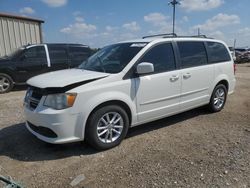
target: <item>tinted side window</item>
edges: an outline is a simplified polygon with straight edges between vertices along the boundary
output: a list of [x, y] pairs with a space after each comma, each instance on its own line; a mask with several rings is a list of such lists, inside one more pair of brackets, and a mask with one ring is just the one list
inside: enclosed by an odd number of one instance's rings
[[209, 58], [209, 63], [213, 63], [229, 61], [231, 60], [231, 58], [226, 48], [223, 44], [215, 42], [207, 42]]
[[90, 49], [89, 48], [81, 47], [69, 47], [69, 51], [70, 55], [71, 55], [75, 58], [86, 58], [88, 57], [90, 53]]
[[81, 47], [69, 47], [69, 53], [71, 61], [71, 64], [74, 65], [78, 65], [87, 59], [90, 55], [90, 53], [91, 53], [89, 48]]
[[153, 64], [154, 66], [155, 73], [158, 73], [173, 70], [175, 69], [175, 59], [173, 50], [172, 45], [171, 43], [164, 43], [166, 44], [161, 44], [154, 47], [147, 52], [146, 53], [142, 58], [140, 61], [141, 62], [148, 62]]
[[32, 47], [26, 50], [25, 49], [25, 54], [26, 58], [46, 58], [46, 55], [44, 46], [34, 46], [36, 47]]
[[68, 62], [67, 50], [66, 47], [60, 46], [55, 46], [49, 45], [48, 47], [50, 59], [52, 64], [55, 63], [63, 63], [67, 64]]
[[203, 42], [177, 42], [178, 47], [179, 49], [181, 61], [181, 67], [184, 68], [192, 67], [197, 66], [203, 65], [207, 64], [207, 56], [205, 47]]

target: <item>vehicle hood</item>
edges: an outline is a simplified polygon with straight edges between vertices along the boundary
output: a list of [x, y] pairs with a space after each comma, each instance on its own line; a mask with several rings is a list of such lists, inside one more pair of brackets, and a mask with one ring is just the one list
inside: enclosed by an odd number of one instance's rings
[[66, 69], [68, 70], [63, 70], [42, 74], [34, 77], [28, 80], [27, 83], [29, 85], [43, 89], [48, 88], [60, 88], [79, 83], [82, 83], [87, 82], [105, 77], [111, 74], [105, 73], [91, 71], [80, 69]]

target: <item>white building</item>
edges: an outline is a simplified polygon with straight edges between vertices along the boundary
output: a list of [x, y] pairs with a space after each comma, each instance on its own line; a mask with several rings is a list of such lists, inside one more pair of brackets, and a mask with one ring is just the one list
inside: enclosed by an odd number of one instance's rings
[[20, 16], [9, 14], [4, 13], [0, 13], [0, 56], [2, 56], [6, 55], [10, 53], [15, 49], [20, 47], [21, 46], [29, 44], [33, 44], [42, 43], [42, 30], [41, 26], [44, 21], [39, 19], [32, 18]]

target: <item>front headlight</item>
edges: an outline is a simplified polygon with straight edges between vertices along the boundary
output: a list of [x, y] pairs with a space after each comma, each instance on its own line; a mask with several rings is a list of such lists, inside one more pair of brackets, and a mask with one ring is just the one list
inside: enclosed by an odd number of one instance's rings
[[62, 93], [58, 94], [53, 94], [46, 96], [45, 103], [44, 101], [44, 106], [45, 106], [58, 110], [66, 109], [67, 108], [72, 107], [75, 101], [77, 94], [75, 93]]
[[32, 91], [30, 87], [28, 87], [28, 88], [25, 95], [24, 100], [24, 104], [27, 103], [28, 103], [28, 99], [32, 96]]

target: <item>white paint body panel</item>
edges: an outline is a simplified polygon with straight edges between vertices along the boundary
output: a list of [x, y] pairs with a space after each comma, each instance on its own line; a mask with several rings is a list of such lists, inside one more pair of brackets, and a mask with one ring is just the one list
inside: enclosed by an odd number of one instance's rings
[[27, 81], [27, 84], [30, 85], [40, 88], [62, 87], [72, 84], [85, 81], [100, 78], [106, 76], [110, 74], [96, 72], [83, 70], [81, 69], [65, 69], [67, 70], [63, 70], [52, 72], [51, 72], [36, 76], [32, 78]]
[[[37, 126], [43, 126], [51, 129], [58, 134], [58, 138], [54, 139], [44, 137], [35, 132], [30, 129], [29, 130], [40, 139], [52, 143], [63, 143], [84, 140], [85, 130], [88, 117], [95, 108], [101, 104], [110, 101], [120, 101], [124, 103], [128, 106], [131, 113], [131, 126], [138, 125], [185, 111], [203, 105], [208, 104], [214, 88], [221, 80], [227, 81], [229, 86], [228, 92], [232, 93], [235, 86], [235, 79], [233, 67], [233, 60], [224, 63], [210, 64], [201, 66], [145, 76], [141, 76], [136, 78], [123, 79], [126, 74], [141, 56], [151, 47], [159, 43], [172, 41], [174, 39], [143, 39], [129, 42], [149, 42], [149, 44], [140, 51], [120, 73], [116, 74], [109, 74], [89, 71], [85, 71], [78, 69], [65, 70], [53, 72], [34, 77], [28, 81], [29, 85], [41, 88], [58, 87], [63, 87], [72, 84], [93, 79], [98, 79], [70, 90], [69, 93], [77, 93], [77, 97], [73, 107], [63, 110], [54, 110], [44, 106], [43, 104], [45, 97], [43, 97], [35, 111], [32, 111], [27, 108], [24, 109], [26, 120]], [[217, 40], [207, 39], [197, 39], [175, 38], [179, 41], [185, 40], [196, 41], [213, 41], [218, 42]], [[189, 76], [185, 75], [189, 72]]]
[[[175, 113], [179, 111], [181, 86], [180, 72], [178, 69], [177, 71], [165, 72], [166, 73], [155, 74], [147, 76], [142, 76], [138, 78], [132, 79], [132, 82], [135, 82], [136, 88], [137, 108], [138, 122], [144, 122], [157, 119], [161, 117]], [[175, 77], [175, 80], [170, 80]]]
[[209, 90], [212, 86], [212, 82], [214, 78], [214, 65], [213, 64], [209, 65], [195, 67], [183, 69], [181, 71], [182, 86], [181, 93], [181, 103], [180, 107], [183, 111], [204, 104], [208, 103], [210, 99], [210, 94]]

